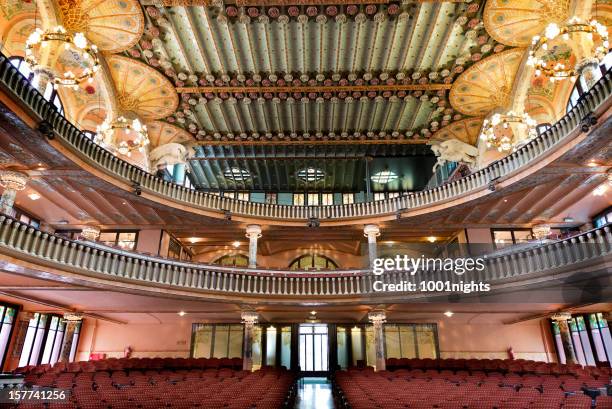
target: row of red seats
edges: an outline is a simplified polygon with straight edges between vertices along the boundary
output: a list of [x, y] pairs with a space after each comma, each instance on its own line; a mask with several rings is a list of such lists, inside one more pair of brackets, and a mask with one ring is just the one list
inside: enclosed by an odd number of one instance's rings
[[[437, 377], [427, 379], [406, 377], [401, 373], [384, 371], [376, 372], [365, 370], [338, 371], [333, 382], [341, 408], [360, 409], [477, 409], [590, 409], [594, 406], [598, 409], [612, 409], [612, 400], [606, 396], [600, 396], [595, 400], [579, 391], [568, 392], [558, 386], [539, 388], [528, 386], [506, 385], [494, 382], [472, 381], [459, 382]], [[430, 375], [442, 373], [430, 369]]]
[[583, 367], [579, 364], [567, 365], [519, 359], [515, 360], [505, 359], [429, 359], [390, 358], [386, 360], [387, 370], [393, 370], [402, 368], [413, 369], [459, 370], [474, 371], [493, 371], [519, 373], [530, 373], [542, 375], [549, 374], [557, 375], [568, 374], [600, 377], [608, 377], [612, 376], [612, 368], [608, 367], [601, 367], [587, 366]]
[[195, 368], [199, 369], [214, 368], [221, 368], [242, 369], [242, 358], [108, 358], [110, 359], [88, 361], [70, 362], [72, 363], [57, 362], [54, 366], [48, 365], [30, 366], [17, 368], [13, 373], [20, 374], [28, 374], [32, 372], [37, 374], [41, 374], [49, 371], [58, 372], [85, 372], [108, 371], [116, 371], [136, 369], [186, 369]]
[[295, 375], [283, 368], [264, 368], [258, 371], [251, 372], [227, 368], [155, 369], [129, 369], [117, 371], [75, 372], [61, 372], [49, 371], [39, 374], [29, 372], [27, 384], [32, 385], [71, 389], [70, 401], [45, 405], [24, 403], [14, 406], [17, 409], [132, 409], [136, 408], [151, 409], [169, 408], [190, 409], [288, 409], [293, 407], [295, 395]]

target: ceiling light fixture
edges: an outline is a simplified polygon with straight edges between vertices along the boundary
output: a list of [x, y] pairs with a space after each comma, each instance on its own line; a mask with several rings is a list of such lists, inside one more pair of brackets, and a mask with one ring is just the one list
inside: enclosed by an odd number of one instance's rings
[[[528, 65], [534, 67], [536, 78], [542, 75], [548, 77], [552, 81], [556, 81], [585, 74], [592, 68], [598, 67], [605, 57], [609, 50], [608, 32], [606, 27], [595, 20], [585, 23], [575, 16], [561, 27], [555, 23], [549, 24], [546, 28], [544, 34], [533, 37], [532, 44], [527, 61]], [[557, 48], [558, 44], [564, 44], [569, 50], [566, 56], [561, 54]], [[559, 36], [564, 43], [553, 43]], [[572, 56], [576, 62], [570, 66]], [[592, 46], [588, 50], [583, 44]], [[574, 45], [579, 47], [570, 47]]]
[[538, 123], [530, 117], [527, 113], [520, 114], [510, 111], [504, 114], [496, 113], [484, 120], [480, 137], [486, 144], [488, 148], [495, 148], [500, 152], [507, 152], [534, 139], [537, 135], [536, 125]]
[[41, 195], [37, 193], [33, 192], [35, 193], [32, 193], [28, 194], [28, 196], [31, 200], [35, 201], [40, 199], [41, 197]]
[[103, 147], [115, 153], [130, 157], [133, 151], [144, 153], [147, 146], [150, 143], [146, 126], [142, 124], [138, 118], [128, 119], [122, 116], [112, 120], [109, 115], [102, 124], [98, 126], [94, 141]]
[[325, 175], [324, 171], [320, 169], [312, 167], [308, 167], [300, 170], [297, 174], [298, 178], [306, 182], [314, 182], [324, 179]]
[[191, 237], [187, 239], [189, 240], [188, 241], [193, 244], [194, 243], [195, 243], [200, 239], [196, 237]]
[[[48, 67], [41, 66], [41, 62], [39, 59], [43, 54], [56, 52], [62, 48], [67, 51], [75, 52], [79, 54], [78, 61], [84, 66], [77, 75], [68, 69], [60, 75], [54, 73], [51, 81], [54, 87], [63, 86], [67, 86], [77, 89], [79, 84], [85, 81], [92, 82], [96, 73], [100, 68], [100, 63], [97, 54], [97, 48], [94, 44], [90, 44], [83, 33], [69, 33], [64, 27], [60, 25], [45, 31], [39, 28], [35, 29], [26, 40], [25, 55], [24, 59], [32, 71], [38, 71], [43, 70], [48, 71]], [[57, 44], [54, 49], [52, 44]], [[35, 54], [39, 54], [38, 58]]]
[[437, 239], [437, 238], [433, 236], [429, 236], [428, 238], [427, 236], [427, 240], [431, 243], [434, 243]]
[[445, 316], [450, 318], [451, 317], [455, 314], [451, 311], [447, 311], [445, 312], [444, 313]]
[[240, 247], [241, 243], [238, 241], [234, 241], [232, 244], [233, 247], [236, 248]]
[[395, 172], [387, 170], [383, 170], [376, 173], [370, 177], [371, 180], [376, 183], [385, 184], [395, 180], [398, 179], [398, 175]]
[[186, 312], [181, 310], [181, 312], [180, 310], [177, 314], [182, 317], [186, 315], [187, 314]]

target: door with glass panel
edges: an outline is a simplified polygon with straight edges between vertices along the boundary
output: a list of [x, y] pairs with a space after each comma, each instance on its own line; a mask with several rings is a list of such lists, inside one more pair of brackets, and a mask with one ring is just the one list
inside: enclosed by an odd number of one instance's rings
[[329, 349], [328, 328], [327, 324], [300, 324], [299, 329], [299, 356], [300, 370], [307, 375], [324, 374], [329, 371]]

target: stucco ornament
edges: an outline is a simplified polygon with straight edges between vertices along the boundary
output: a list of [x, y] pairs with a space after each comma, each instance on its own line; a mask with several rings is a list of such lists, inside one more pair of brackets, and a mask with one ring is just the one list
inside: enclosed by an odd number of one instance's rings
[[454, 162], [463, 163], [471, 166], [475, 164], [478, 154], [478, 149], [471, 145], [456, 139], [452, 139], [437, 143], [431, 145], [431, 149], [437, 157], [437, 161], [433, 168], [434, 173], [438, 167], [448, 162]]

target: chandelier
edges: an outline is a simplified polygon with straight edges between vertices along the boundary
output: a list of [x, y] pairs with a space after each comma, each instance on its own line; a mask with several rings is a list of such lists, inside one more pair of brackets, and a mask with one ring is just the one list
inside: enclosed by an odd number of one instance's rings
[[138, 151], [144, 154], [146, 146], [149, 144], [149, 140], [146, 126], [142, 124], [138, 118], [130, 120], [120, 115], [117, 119], [113, 120], [108, 117], [101, 125], [97, 127], [97, 133], [94, 139], [95, 142], [112, 151], [130, 157], [133, 151]]
[[492, 115], [490, 119], [485, 119], [483, 125], [480, 137], [486, 143], [488, 148], [497, 148], [498, 151], [505, 152], [512, 150], [519, 141], [517, 137], [524, 135], [526, 137], [520, 138], [520, 143], [523, 144], [533, 139], [537, 136], [536, 123], [527, 113], [520, 114], [510, 111], [504, 114], [496, 113]]
[[532, 227], [532, 231], [533, 235], [536, 239], [541, 240], [549, 236], [551, 231], [551, 226], [547, 224], [537, 224]]
[[82, 230], [81, 232], [81, 236], [87, 240], [92, 241], [96, 241], [100, 235], [100, 230], [98, 227], [94, 226], [85, 226]]
[[[594, 20], [588, 23], [581, 22], [577, 17], [573, 17], [567, 24], [560, 27], [555, 23], [549, 24], [546, 28], [543, 36], [534, 36], [528, 58], [527, 64], [535, 68], [536, 77], [543, 75], [554, 81], [576, 76], [586, 67], [592, 65], [599, 65], [609, 51], [608, 31], [606, 27]], [[556, 56], [553, 41], [560, 37], [566, 42], [573, 36], [581, 36], [589, 44], [593, 44], [591, 49], [578, 52], [570, 50], [570, 56]], [[571, 53], [576, 59], [575, 65], [570, 63]]]
[[9, 170], [0, 170], [0, 186], [4, 187], [4, 188], [16, 191], [20, 191], [24, 190], [29, 179], [29, 176], [23, 173], [15, 171]]
[[39, 28], [32, 32], [26, 41], [25, 54], [24, 60], [30, 67], [33, 71], [40, 67], [40, 61], [35, 55], [35, 49], [38, 48], [40, 55], [42, 50], [51, 48], [51, 45], [55, 42], [62, 44], [65, 50], [75, 50], [79, 52], [82, 57], [82, 62], [85, 67], [77, 75], [68, 69], [60, 75], [56, 74], [51, 80], [55, 88], [59, 86], [68, 86], [76, 89], [78, 85], [85, 81], [92, 82], [96, 73], [100, 68], [100, 63], [97, 54], [97, 48], [94, 44], [90, 44], [85, 37], [83, 33], [70, 33], [62, 26], [56, 26], [54, 28], [44, 31]]

